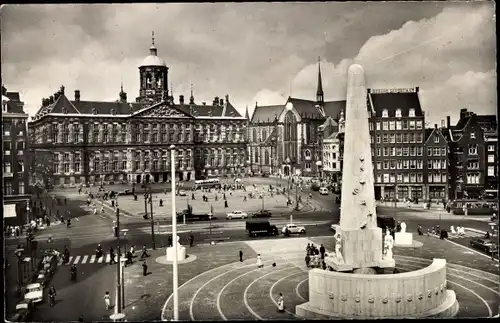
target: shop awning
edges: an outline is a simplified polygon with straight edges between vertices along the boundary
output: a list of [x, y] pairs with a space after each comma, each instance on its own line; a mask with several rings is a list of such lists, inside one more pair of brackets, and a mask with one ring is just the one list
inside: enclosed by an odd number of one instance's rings
[[6, 218], [13, 218], [17, 217], [16, 209], [16, 205], [14, 204], [3, 205], [3, 217]]

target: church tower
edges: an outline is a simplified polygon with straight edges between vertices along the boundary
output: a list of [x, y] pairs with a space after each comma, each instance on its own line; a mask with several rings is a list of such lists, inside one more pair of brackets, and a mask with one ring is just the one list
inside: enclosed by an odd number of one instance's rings
[[157, 54], [157, 49], [155, 45], [154, 32], [152, 34], [152, 44], [150, 48], [150, 55], [145, 58], [139, 67], [140, 81], [140, 88], [139, 97], [136, 98], [136, 102], [144, 103], [151, 105], [162, 101], [163, 98], [168, 98], [168, 68], [165, 63]]
[[324, 101], [324, 96], [322, 84], [321, 68], [320, 61], [320, 57], [318, 57], [318, 79], [316, 97], [316, 103], [321, 107], [323, 107]]

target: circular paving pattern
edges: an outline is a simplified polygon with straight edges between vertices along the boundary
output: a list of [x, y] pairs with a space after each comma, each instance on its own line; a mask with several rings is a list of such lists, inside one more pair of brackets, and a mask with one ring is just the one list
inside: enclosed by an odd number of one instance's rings
[[[189, 280], [179, 288], [179, 320], [252, 320], [295, 319], [295, 306], [308, 301], [308, 271], [304, 264], [303, 253], [288, 255], [284, 258], [277, 254], [273, 259], [264, 261], [264, 268], [257, 268], [255, 259], [233, 263], [210, 270]], [[460, 307], [456, 317], [490, 317], [497, 314], [499, 300], [499, 276], [469, 267], [447, 263], [447, 277], [448, 287], [455, 291]], [[395, 256], [397, 268], [401, 272], [412, 271], [420, 269], [430, 265], [432, 261], [428, 259], [406, 256]], [[170, 296], [163, 309], [162, 320], [169, 320], [172, 316], [172, 300]], [[278, 313], [277, 308], [277, 301], [279, 293], [283, 294], [285, 302], [285, 313]], [[272, 262], [276, 262], [276, 267], [271, 266]]]

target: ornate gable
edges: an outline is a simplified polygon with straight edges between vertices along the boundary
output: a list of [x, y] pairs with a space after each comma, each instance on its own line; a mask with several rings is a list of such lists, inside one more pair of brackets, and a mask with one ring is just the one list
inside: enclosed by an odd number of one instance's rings
[[192, 118], [194, 117], [172, 106], [165, 102], [162, 102], [138, 111], [131, 116], [136, 117], [140, 117], [169, 118]]

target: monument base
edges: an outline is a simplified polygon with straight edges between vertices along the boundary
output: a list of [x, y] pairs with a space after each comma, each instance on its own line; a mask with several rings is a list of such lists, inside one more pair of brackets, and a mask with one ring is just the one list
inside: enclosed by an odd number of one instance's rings
[[395, 235], [395, 244], [398, 245], [404, 245], [411, 246], [413, 241], [413, 238], [412, 233], [404, 232], [396, 232]]
[[[186, 259], [186, 248], [183, 246], [178, 246], [177, 249], [177, 261], [182, 261]], [[173, 262], [174, 260], [174, 247], [168, 247], [166, 251], [166, 257], [167, 261]]]
[[[343, 263], [338, 261], [337, 257], [333, 256], [327, 256], [324, 260], [327, 267], [331, 267], [334, 271], [341, 272], [351, 272], [356, 269], [360, 268], [362, 267], [356, 267], [352, 265]], [[391, 268], [395, 267], [395, 260], [393, 259], [382, 259], [377, 262], [376, 262], [375, 266], [371, 266], [369, 267], [380, 268]]]

